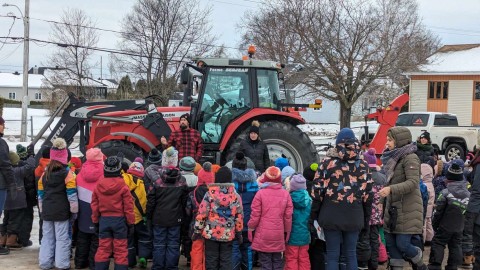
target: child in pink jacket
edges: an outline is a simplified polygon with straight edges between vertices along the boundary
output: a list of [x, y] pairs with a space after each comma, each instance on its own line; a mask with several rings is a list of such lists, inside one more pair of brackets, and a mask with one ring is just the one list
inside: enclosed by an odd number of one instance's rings
[[251, 215], [248, 224], [249, 233], [248, 234], [250, 242], [252, 242], [252, 249], [258, 251], [259, 255], [259, 261], [263, 269], [283, 269], [283, 265], [282, 254], [285, 250], [285, 243], [288, 242], [292, 225], [293, 204], [289, 192], [283, 189], [281, 179], [281, 171], [277, 167], [271, 166], [265, 172], [261, 181], [261, 189], [256, 194], [251, 207]]
[[421, 175], [423, 183], [427, 186], [429, 197], [426, 214], [425, 216], [423, 236], [426, 246], [430, 246], [434, 235], [434, 231], [432, 225], [432, 221], [434, 205], [435, 195], [435, 190], [432, 182], [433, 176], [433, 170], [430, 165], [423, 163], [425, 164], [421, 164]]

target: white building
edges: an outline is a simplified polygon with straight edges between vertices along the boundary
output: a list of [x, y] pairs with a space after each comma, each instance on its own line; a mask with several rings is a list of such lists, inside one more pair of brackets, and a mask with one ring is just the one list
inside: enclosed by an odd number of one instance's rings
[[[0, 73], [0, 96], [5, 99], [9, 99], [14, 100], [21, 101], [23, 97], [23, 74], [17, 73], [14, 74], [10, 73]], [[42, 95], [41, 88], [46, 86], [43, 81], [44, 76], [39, 74], [28, 74], [28, 95], [30, 101], [42, 101], [45, 99]]]

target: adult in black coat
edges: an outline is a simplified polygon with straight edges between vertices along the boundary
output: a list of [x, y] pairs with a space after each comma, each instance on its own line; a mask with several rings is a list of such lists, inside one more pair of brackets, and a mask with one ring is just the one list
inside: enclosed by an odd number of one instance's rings
[[421, 163], [425, 163], [431, 165], [433, 169], [435, 164], [434, 157], [434, 149], [431, 143], [430, 133], [426, 131], [420, 135], [420, 136], [417, 142], [417, 149], [416, 154], [419, 158]]
[[245, 140], [241, 141], [239, 150], [245, 154], [245, 156], [251, 159], [255, 165], [256, 170], [260, 171], [262, 173], [269, 167], [271, 162], [267, 147], [265, 143], [260, 139], [259, 128], [259, 121], [253, 121], [249, 131], [249, 136]]
[[[4, 206], [7, 195], [7, 189], [14, 187], [14, 174], [10, 160], [9, 155], [9, 147], [3, 138], [5, 126], [5, 120], [0, 116], [0, 218], [3, 211]], [[0, 255], [5, 255], [9, 254], [9, 249], [0, 245]], [[1, 236], [0, 234], [0, 239], [2, 242], [6, 241], [6, 236]]]

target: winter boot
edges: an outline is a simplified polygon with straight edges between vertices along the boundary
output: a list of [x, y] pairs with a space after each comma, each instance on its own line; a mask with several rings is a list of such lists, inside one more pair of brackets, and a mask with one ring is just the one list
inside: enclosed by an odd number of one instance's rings
[[428, 269], [427, 268], [423, 261], [423, 254], [422, 250], [418, 247], [415, 247], [417, 251], [417, 255], [412, 258], [411, 257], [411, 262], [416, 265], [418, 270]]
[[465, 255], [463, 259], [463, 264], [462, 262], [461, 268], [466, 269], [473, 269], [474, 257], [474, 255]]
[[390, 259], [389, 262], [389, 269], [392, 270], [401, 270], [403, 269], [405, 264], [405, 260], [401, 259]]
[[143, 258], [139, 258], [138, 263], [139, 267], [143, 269], [146, 268], [147, 268], [147, 261], [146, 259], [142, 257]]
[[8, 248], [4, 246], [0, 246], [0, 255], [8, 255], [10, 253]]
[[15, 250], [19, 250], [23, 248], [23, 245], [19, 243], [18, 244], [18, 239], [16, 234], [11, 234], [7, 236], [6, 246], [10, 249]]
[[6, 244], [7, 240], [7, 236], [3, 234], [0, 234], [0, 247], [4, 247]]

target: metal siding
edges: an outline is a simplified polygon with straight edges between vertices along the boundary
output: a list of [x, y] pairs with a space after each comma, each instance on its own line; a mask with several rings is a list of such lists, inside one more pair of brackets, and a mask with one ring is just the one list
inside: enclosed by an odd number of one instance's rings
[[427, 109], [427, 103], [428, 85], [428, 81], [424, 80], [410, 80], [410, 91], [409, 96], [410, 94], [409, 109], [411, 111], [426, 111]]
[[456, 114], [458, 119], [459, 125], [463, 125], [470, 126], [472, 123], [472, 97], [473, 81], [469, 80], [449, 80], [448, 106], [448, 112], [451, 113]]

